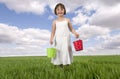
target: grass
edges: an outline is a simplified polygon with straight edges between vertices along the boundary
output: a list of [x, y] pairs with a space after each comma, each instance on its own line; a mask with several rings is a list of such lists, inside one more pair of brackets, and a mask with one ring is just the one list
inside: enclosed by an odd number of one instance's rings
[[74, 58], [74, 62], [69, 66], [68, 67], [66, 66], [63, 68], [57, 67], [53, 65], [50, 63], [50, 59], [46, 57], [1, 57], [0, 60], [0, 79], [120, 79], [120, 55], [116, 55], [118, 56], [75, 56]]

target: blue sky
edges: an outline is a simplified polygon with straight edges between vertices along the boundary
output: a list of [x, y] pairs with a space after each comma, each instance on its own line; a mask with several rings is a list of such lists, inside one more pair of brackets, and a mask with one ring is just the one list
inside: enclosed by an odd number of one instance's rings
[[[120, 11], [118, 10], [120, 7], [120, 2], [114, 1], [112, 1], [112, 0], [108, 2], [103, 0], [99, 1], [94, 1], [83, 0], [85, 1], [79, 0], [72, 1], [56, 0], [43, 0], [45, 1], [39, 0], [26, 0], [26, 2], [21, 1], [9, 0], [0, 0], [0, 56], [33, 56], [46, 55], [46, 47], [50, 47], [49, 42], [50, 35], [51, 31], [51, 27], [52, 21], [57, 17], [54, 13], [54, 8], [56, 4], [60, 2], [64, 4], [66, 8], [67, 12], [67, 16], [66, 14], [65, 17], [70, 18], [71, 21], [74, 29], [80, 34], [80, 39], [82, 39], [84, 44], [84, 50], [79, 52], [75, 51], [72, 43], [75, 39], [73, 35], [71, 33], [71, 43], [74, 54], [75, 55], [112, 55], [110, 54], [119, 55], [120, 53], [120, 41], [117, 39], [120, 39], [120, 21], [119, 23], [120, 17]], [[67, 4], [71, 4], [70, 6]]]

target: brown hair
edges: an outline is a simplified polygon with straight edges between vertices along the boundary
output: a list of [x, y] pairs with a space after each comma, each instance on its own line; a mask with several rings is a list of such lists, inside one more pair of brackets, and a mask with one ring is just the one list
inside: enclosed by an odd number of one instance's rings
[[66, 10], [64, 5], [62, 3], [58, 3], [55, 7], [54, 12], [57, 16], [56, 9], [60, 6], [63, 10], [64, 8], [64, 16], [66, 14]]

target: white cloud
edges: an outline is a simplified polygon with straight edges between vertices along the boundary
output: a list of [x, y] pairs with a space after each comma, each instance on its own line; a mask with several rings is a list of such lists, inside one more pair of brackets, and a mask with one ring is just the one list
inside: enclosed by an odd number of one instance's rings
[[86, 24], [87, 25], [84, 25], [80, 27], [79, 27], [77, 31], [79, 32], [81, 38], [85, 40], [87, 40], [91, 38], [91, 37], [100, 36], [104, 36], [105, 34], [105, 36], [109, 34], [110, 30], [107, 28], [103, 28], [99, 26], [96, 26], [92, 25], [94, 26], [90, 25]]
[[54, 16], [50, 15], [48, 18], [48, 20], [53, 20], [54, 18]]
[[72, 21], [73, 25], [81, 25], [85, 24], [85, 23], [88, 18], [88, 17], [82, 14], [83, 13], [78, 13], [78, 15], [72, 18]]
[[29, 28], [27, 29], [20, 29], [15, 26], [12, 26], [0, 23], [0, 56], [1, 54], [8, 55], [23, 55], [27, 54], [29, 55], [33, 53], [34, 54], [40, 54], [41, 51], [43, 55], [44, 50], [43, 47], [47, 44], [48, 44], [50, 36], [50, 32], [48, 30], [40, 29]]
[[[81, 10], [81, 8], [78, 8], [78, 10], [74, 12], [76, 14], [77, 11], [77, 15], [74, 17], [73, 17], [72, 21], [73, 19], [73, 24], [81, 25], [85, 23], [86, 19], [88, 20], [88, 24], [89, 23], [92, 25], [94, 25], [102, 27], [106, 27], [112, 29], [120, 29], [120, 21], [119, 23], [120, 17], [120, 9], [119, 11], [120, 5], [120, 1], [118, 0], [112, 1], [114, 0], [100, 0], [92, 1], [94, 0], [90, 0], [86, 2], [81, 4], [80, 5], [83, 6]], [[92, 10], [96, 11], [95, 12], [93, 15], [88, 17], [84, 15], [91, 13], [89, 12]], [[79, 5], [79, 4], [76, 3], [76, 5]], [[75, 6], [78, 7], [80, 6]]]
[[120, 28], [120, 21], [119, 23], [120, 17], [119, 13], [120, 15], [120, 9], [119, 11], [120, 5], [119, 3], [119, 5], [111, 6], [113, 7], [109, 6], [103, 6], [97, 9], [96, 13], [92, 16], [94, 17], [91, 17], [90, 24], [97, 25], [103, 27], [107, 27], [111, 29], [120, 29], [119, 26]]
[[96, 47], [89, 47], [85, 49], [85, 50], [77, 52], [80, 53], [77, 55], [120, 55], [120, 51], [119, 53], [120, 49], [103, 49]]
[[45, 12], [46, 2], [45, 0], [44, 1], [42, 0], [18, 0], [20, 1], [16, 0], [0, 0], [0, 3], [4, 3], [7, 7], [8, 8], [11, 10], [13, 10], [18, 13], [24, 13], [24, 12], [38, 14], [43, 14]]
[[101, 5], [110, 6], [114, 6], [120, 3], [120, 0], [96, 0], [96, 2], [103, 4]]
[[102, 46], [103, 48], [110, 49], [120, 49], [120, 39], [119, 41], [120, 37], [120, 32], [119, 34], [110, 36], [109, 37], [104, 40], [106, 41], [103, 41]]

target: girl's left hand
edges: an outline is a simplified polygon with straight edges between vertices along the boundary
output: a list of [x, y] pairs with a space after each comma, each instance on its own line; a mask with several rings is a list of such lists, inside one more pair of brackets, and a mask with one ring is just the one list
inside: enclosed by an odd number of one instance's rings
[[77, 38], [79, 38], [79, 34], [76, 33], [75, 36]]

